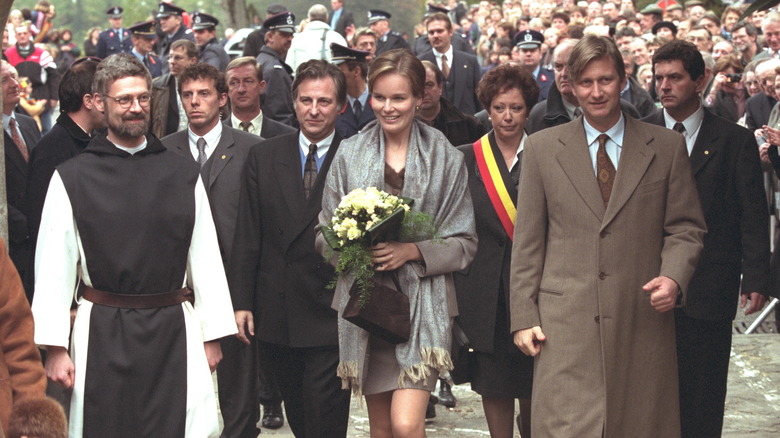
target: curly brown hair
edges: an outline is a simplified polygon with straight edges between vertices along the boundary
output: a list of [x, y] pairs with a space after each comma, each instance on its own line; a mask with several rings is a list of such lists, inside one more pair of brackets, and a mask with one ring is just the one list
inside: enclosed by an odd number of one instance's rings
[[523, 68], [518, 65], [510, 63], [502, 64], [486, 73], [482, 78], [477, 88], [477, 97], [485, 109], [489, 108], [493, 100], [498, 94], [506, 92], [516, 87], [521, 93], [525, 102], [526, 112], [530, 112], [531, 107], [537, 102], [539, 94], [539, 88], [533, 76]]

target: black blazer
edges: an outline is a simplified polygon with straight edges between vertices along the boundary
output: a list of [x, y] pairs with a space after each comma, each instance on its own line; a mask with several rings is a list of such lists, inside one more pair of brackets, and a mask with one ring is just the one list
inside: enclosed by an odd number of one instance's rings
[[[476, 89], [481, 77], [481, 69], [476, 56], [454, 49], [450, 66], [450, 73], [448, 78], [446, 78], [443, 95], [461, 111], [466, 114], [473, 115], [482, 109], [481, 105], [476, 96]], [[427, 60], [436, 64], [436, 58], [432, 50], [430, 50], [419, 56], [419, 60]]]
[[[6, 186], [8, 207], [9, 253], [18, 271], [23, 278], [29, 250], [28, 227], [25, 211], [27, 176], [28, 164], [8, 133], [4, 128]], [[41, 137], [37, 124], [33, 118], [15, 112], [14, 116], [28, 150], [28, 156], [34, 149]]]
[[[701, 203], [707, 226], [707, 232], [697, 268], [689, 285], [684, 311], [690, 317], [706, 320], [731, 320], [735, 317], [741, 280], [742, 291], [767, 293], [769, 269], [769, 254], [768, 213], [763, 185], [763, 178], [756, 141], [750, 131], [733, 123], [714, 115], [705, 109], [704, 119], [690, 157]], [[664, 127], [663, 115], [660, 111], [644, 120]]]
[[768, 122], [770, 114], [776, 102], [775, 100], [768, 96], [763, 91], [750, 97], [746, 103], [746, 127], [752, 131], [761, 128]]
[[[332, 29], [346, 38], [346, 29], [349, 25], [353, 25], [355, 24], [352, 12], [347, 10], [342, 7], [341, 14], [338, 21], [336, 22], [336, 26]], [[329, 16], [334, 15], [332, 10]], [[330, 24], [330, 22], [327, 23]]]
[[326, 176], [341, 139], [337, 133], [321, 167], [311, 196], [306, 200], [304, 193], [298, 131], [265, 141], [250, 151], [244, 170], [236, 229], [228, 277], [234, 308], [238, 310], [252, 310], [255, 318], [255, 331], [260, 341], [293, 347], [338, 346], [337, 327], [337, 312], [331, 308], [334, 291], [326, 287], [335, 276], [334, 270], [315, 249], [314, 242]]
[[[457, 147], [463, 154], [468, 172], [468, 185], [474, 207], [477, 234], [479, 241], [476, 255], [468, 268], [454, 273], [453, 278], [455, 283], [459, 312], [458, 321], [472, 345], [477, 351], [493, 353], [496, 312], [499, 305], [508, 310], [510, 265], [512, 248], [512, 242], [503, 227], [486, 191], [483, 177], [478, 170], [472, 143]], [[516, 201], [519, 181], [519, 171], [516, 180], [512, 179], [495, 144], [494, 136], [490, 134], [491, 143], [498, 160], [498, 166], [511, 199]], [[500, 288], [504, 290], [504, 303], [498, 302]], [[509, 327], [506, 326], [506, 337], [510, 336]]]
[[[252, 134], [223, 125], [222, 134], [219, 143], [201, 170], [201, 176], [208, 195], [210, 205], [217, 232], [223, 263], [227, 264], [230, 256], [238, 211], [239, 197], [241, 185], [241, 173], [250, 150], [256, 145], [261, 142], [262, 138]], [[164, 146], [194, 160], [189, 145], [188, 130], [185, 129], [167, 136], [161, 140]]]
[[345, 139], [350, 137], [356, 134], [370, 122], [376, 119], [376, 117], [371, 106], [371, 97], [369, 96], [361, 114], [359, 122], [355, 120], [353, 108], [347, 100], [344, 112], [337, 117], [336, 124], [336, 130], [341, 137]]

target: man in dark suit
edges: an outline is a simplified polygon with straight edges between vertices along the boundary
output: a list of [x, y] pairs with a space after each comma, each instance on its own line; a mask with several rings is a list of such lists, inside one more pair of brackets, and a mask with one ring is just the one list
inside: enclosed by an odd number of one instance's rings
[[343, 6], [343, 0], [331, 0], [331, 8], [332, 6], [330, 25], [332, 29], [346, 38], [347, 35], [346, 31], [348, 27], [353, 26], [353, 28], [355, 24], [352, 12], [346, 10]]
[[131, 34], [129, 30], [122, 27], [123, 19], [123, 7], [115, 6], [105, 11], [109, 18], [110, 28], [101, 32], [99, 36], [96, 50], [97, 57], [102, 59], [112, 54], [131, 51], [133, 47], [131, 40]]
[[346, 100], [346, 86], [344, 76], [338, 68], [320, 60], [311, 60], [301, 65], [292, 88], [296, 114], [301, 127], [298, 132], [270, 139], [251, 151], [245, 167], [233, 250], [228, 277], [240, 336], [245, 343], [255, 335], [260, 350], [272, 364], [283, 398], [288, 422], [295, 436], [318, 437], [346, 436], [349, 406], [349, 392], [341, 389], [341, 382], [335, 373], [338, 365], [337, 313], [330, 307], [334, 291], [326, 287], [334, 277], [334, 270], [314, 248], [314, 239], [326, 176], [341, 139], [335, 131], [335, 121]]
[[335, 43], [331, 44], [332, 63], [338, 66], [346, 78], [347, 92], [347, 104], [344, 111], [339, 115], [336, 121], [336, 131], [343, 138], [348, 138], [358, 133], [363, 127], [376, 118], [371, 105], [370, 95], [368, 91], [367, 80], [368, 64], [366, 60], [370, 53], [365, 51], [353, 49]]
[[[217, 232], [222, 259], [227, 269], [233, 242], [241, 182], [241, 171], [251, 148], [262, 140], [260, 137], [220, 124], [220, 108], [227, 104], [227, 86], [224, 75], [215, 67], [201, 62], [184, 69], [180, 76], [181, 101], [189, 120], [188, 129], [170, 135], [161, 140], [164, 146], [196, 161], [201, 165], [201, 177], [207, 192]], [[254, 349], [233, 337], [227, 337], [220, 340], [223, 356], [217, 370], [220, 405], [224, 423], [223, 438], [257, 436], [258, 407], [256, 400], [254, 380], [255, 358]]]
[[544, 101], [547, 97], [550, 87], [554, 81], [554, 72], [540, 65], [542, 56], [541, 47], [544, 41], [544, 36], [540, 32], [530, 29], [518, 33], [515, 37], [514, 42], [520, 52], [522, 64], [527, 71], [533, 75], [540, 89], [539, 98], [539, 102]]
[[476, 96], [476, 89], [481, 77], [481, 71], [478, 60], [475, 56], [454, 49], [451, 43], [453, 32], [451, 22], [446, 14], [440, 12], [431, 15], [426, 18], [424, 23], [433, 49], [421, 55], [418, 59], [431, 61], [438, 66], [445, 78], [444, 89], [444, 97], [452, 103], [462, 112], [469, 115], [474, 115], [482, 108]]
[[375, 57], [386, 51], [397, 49], [409, 49], [409, 45], [402, 37], [400, 33], [391, 30], [389, 21], [392, 15], [386, 11], [376, 9], [368, 11], [368, 25], [372, 31], [376, 34], [378, 39], [376, 48]]
[[768, 122], [770, 114], [777, 101], [774, 87], [775, 69], [780, 66], [780, 60], [771, 59], [762, 62], [756, 66], [756, 75], [760, 83], [762, 91], [750, 97], [746, 102], [746, 108], [745, 112], [746, 122], [746, 127], [753, 131], [761, 128]]
[[41, 134], [35, 121], [30, 117], [13, 112], [20, 100], [20, 90], [17, 73], [13, 67], [6, 61], [2, 61], [0, 72], [2, 79], [2, 93], [5, 161], [6, 191], [8, 211], [9, 254], [21, 278], [25, 277], [26, 267], [31, 247], [28, 236], [28, 228], [27, 219], [24, 211], [26, 196], [26, 183], [29, 155], [41, 138]]
[[[451, 38], [451, 43], [455, 50], [457, 50], [475, 55], [475, 53], [467, 37], [456, 31]], [[427, 33], [416, 38], [412, 46], [412, 52], [418, 57], [428, 51], [433, 49]], [[451, 19], [450, 11], [447, 8], [429, 3], [427, 6], [426, 18], [431, 15], [439, 12], [447, 15]], [[454, 22], [457, 24], [460, 22]]]
[[708, 230], [699, 262], [688, 289], [684, 306], [675, 310], [680, 389], [682, 437], [720, 437], [722, 427], [732, 333], [732, 321], [736, 313], [741, 279], [741, 308], [750, 302], [746, 315], [760, 310], [765, 304], [769, 269], [768, 217], [757, 145], [750, 131], [714, 115], [701, 106], [701, 93], [705, 85], [705, 64], [699, 51], [689, 42], [675, 40], [656, 50], [653, 59], [655, 85], [664, 109], [648, 118], [647, 121], [681, 132], [685, 138]]
[[225, 124], [262, 137], [268, 139], [297, 131], [294, 128], [264, 116], [261, 107], [261, 96], [266, 87], [266, 83], [263, 79], [263, 71], [259, 68], [255, 58], [246, 56], [235, 59], [229, 63], [226, 72], [226, 78], [228, 85], [228, 93], [231, 110], [231, 116], [224, 120]]

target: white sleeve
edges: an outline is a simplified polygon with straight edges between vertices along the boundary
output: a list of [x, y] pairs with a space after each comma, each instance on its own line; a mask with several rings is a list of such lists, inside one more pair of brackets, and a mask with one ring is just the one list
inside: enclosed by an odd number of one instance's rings
[[70, 310], [76, 289], [80, 256], [77, 231], [69, 198], [59, 174], [55, 171], [50, 182], [43, 209], [37, 244], [35, 263], [35, 291], [32, 308], [35, 325], [35, 342], [40, 345], [68, 347], [70, 328]]
[[195, 189], [195, 222], [188, 257], [187, 274], [191, 281], [195, 297], [194, 310], [200, 321], [204, 341], [210, 341], [237, 333], [237, 329], [230, 295], [223, 265], [214, 223], [206, 192], [201, 179], [199, 177]]

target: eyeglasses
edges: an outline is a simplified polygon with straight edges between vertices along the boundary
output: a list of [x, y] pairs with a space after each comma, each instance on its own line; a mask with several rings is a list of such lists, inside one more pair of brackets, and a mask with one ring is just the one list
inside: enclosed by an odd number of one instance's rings
[[149, 94], [145, 94], [138, 96], [125, 95], [117, 97], [114, 97], [106, 94], [105, 96], [114, 100], [121, 108], [125, 109], [129, 109], [132, 105], [136, 99], [141, 107], [147, 107], [150, 102], [150, 98], [151, 98]]

